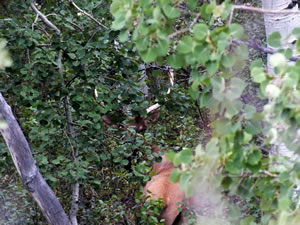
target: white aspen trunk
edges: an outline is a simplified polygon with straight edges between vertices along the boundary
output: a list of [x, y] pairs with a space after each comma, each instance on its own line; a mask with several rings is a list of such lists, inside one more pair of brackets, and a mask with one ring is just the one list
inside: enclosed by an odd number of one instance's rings
[[[295, 42], [296, 38], [290, 35], [294, 28], [300, 27], [300, 14], [268, 14], [264, 14], [265, 29], [267, 37], [274, 32], [279, 32], [281, 35], [281, 43], [283, 48], [291, 48], [295, 53]], [[290, 10], [298, 11], [298, 4], [292, 5], [294, 1], [290, 0], [262, 0], [262, 6], [264, 9], [275, 10], [282, 10], [287, 8], [288, 6]], [[297, 158], [293, 151], [289, 150], [284, 143], [275, 143], [275, 147], [280, 155], [286, 156], [292, 160], [296, 160]], [[268, 54], [267, 67], [269, 73], [273, 73], [273, 69], [270, 63], [270, 54]], [[289, 64], [293, 64], [291, 61]]]
[[72, 225], [62, 206], [56, 197], [54, 193], [50, 187], [42, 176], [37, 167], [33, 158], [31, 150], [27, 141], [18, 123], [13, 114], [10, 106], [6, 102], [1, 93], [0, 94], [0, 120], [5, 122], [7, 124], [7, 128], [1, 128], [0, 131], [7, 145], [17, 170], [22, 180], [24, 185], [28, 191], [33, 197], [37, 203], [41, 210], [44, 216], [47, 220], [50, 225]]
[[[283, 48], [288, 48], [295, 49], [295, 43], [292, 42], [296, 40], [293, 36], [288, 37], [288, 36], [293, 30], [295, 28], [300, 26], [300, 15], [298, 14], [269, 14], [265, 13], [264, 16], [265, 27], [266, 35], [267, 37], [274, 32], [278, 32], [281, 34], [282, 40], [281, 38], [281, 43]], [[292, 2], [292, 0], [262, 0], [262, 6], [264, 9], [277, 10], [282, 10], [287, 8]], [[270, 54], [268, 54], [268, 63], [267, 67], [269, 72], [272, 72], [272, 68], [269, 62], [269, 60]], [[298, 9], [298, 4], [296, 4], [291, 10], [297, 11]]]

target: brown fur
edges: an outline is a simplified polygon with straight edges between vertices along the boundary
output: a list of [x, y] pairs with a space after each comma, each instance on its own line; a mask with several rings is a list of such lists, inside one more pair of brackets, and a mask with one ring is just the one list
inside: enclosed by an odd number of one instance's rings
[[[179, 214], [178, 207], [177, 203], [183, 202], [185, 197], [184, 192], [180, 188], [179, 183], [174, 183], [176, 184], [170, 182], [170, 175], [174, 167], [172, 163], [164, 156], [162, 156], [162, 161], [159, 163], [155, 163], [152, 168], [156, 173], [151, 179], [144, 187], [144, 193], [152, 198], [158, 199], [162, 197], [164, 204], [164, 208], [161, 214], [161, 218], [165, 220], [165, 225], [172, 225], [176, 219]], [[157, 148], [159, 147], [154, 146]]]
[[[177, 203], [183, 202], [185, 198], [184, 192], [180, 188], [178, 183], [175, 184], [170, 182], [170, 175], [173, 169], [174, 169], [174, 165], [167, 159], [165, 155], [161, 155], [162, 161], [158, 163], [154, 163], [151, 169], [157, 173], [153, 176], [149, 182], [147, 182], [144, 188], [144, 193], [154, 199], [163, 198], [164, 208], [161, 213], [160, 217], [165, 220], [165, 225], [172, 225], [175, 221], [179, 214], [178, 207]], [[160, 113], [158, 112], [154, 112], [147, 118], [140, 116], [135, 117], [128, 119], [133, 122], [128, 124], [123, 128], [125, 130], [132, 126], [135, 129], [137, 133], [143, 133], [147, 129], [148, 123], [151, 119], [155, 123], [159, 117]], [[122, 129], [120, 125], [113, 122], [107, 114], [101, 117], [105, 123], [110, 126], [114, 127], [118, 127]], [[156, 146], [149, 143], [145, 139], [145, 144], [152, 146], [152, 151], [160, 155], [160, 148]]]

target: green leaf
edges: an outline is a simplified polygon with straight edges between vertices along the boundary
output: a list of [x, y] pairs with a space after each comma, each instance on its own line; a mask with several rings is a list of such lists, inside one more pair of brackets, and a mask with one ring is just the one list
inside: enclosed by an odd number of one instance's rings
[[161, 9], [159, 7], [155, 7], [157, 8], [154, 8], [153, 12], [153, 16], [154, 20], [158, 23], [162, 20], [162, 16], [163, 16], [161, 12]]
[[120, 42], [126, 42], [127, 41], [129, 37], [129, 33], [128, 30], [124, 30], [120, 32], [119, 37]]
[[152, 5], [153, 0], [139, 0], [139, 4], [142, 8], [147, 9]]
[[265, 93], [267, 97], [275, 99], [281, 94], [281, 89], [275, 85], [271, 83], [267, 85], [265, 89]]
[[0, 120], [0, 129], [6, 129], [7, 127], [7, 123], [4, 121]]
[[148, 63], [152, 62], [156, 59], [157, 55], [157, 52], [156, 54], [155, 49], [151, 48], [147, 49], [146, 51], [140, 52], [140, 54], [143, 60]]
[[176, 168], [174, 169], [173, 169], [170, 175], [170, 181], [173, 183], [178, 183], [180, 179], [181, 173], [180, 169]]
[[278, 204], [279, 210], [283, 210], [282, 211], [290, 209], [291, 203], [292, 203], [291, 200], [287, 197], [280, 197], [279, 200]]
[[168, 152], [167, 154], [166, 152], [166, 157], [169, 161], [173, 162], [176, 155], [176, 153], [174, 152]]
[[216, 5], [218, 6], [214, 7], [213, 12], [214, 17], [221, 17], [224, 12], [225, 9], [223, 5]]
[[123, 12], [118, 12], [118, 16], [117, 14], [116, 17], [111, 26], [112, 30], [120, 30], [124, 28], [126, 24], [126, 17], [125, 19], [126, 12], [122, 11]]
[[115, 15], [120, 9], [121, 7], [120, 6], [121, 0], [115, 0], [113, 1], [112, 2], [112, 3], [110, 7], [110, 10], [111, 14]]
[[174, 55], [175, 54], [168, 56], [167, 59], [167, 63], [172, 67], [175, 69], [178, 69], [184, 66], [185, 64], [185, 60], [183, 56], [183, 55], [178, 54]]
[[254, 82], [259, 83], [261, 83], [266, 80], [266, 76], [263, 68], [259, 67], [253, 67], [255, 68], [251, 69], [251, 76]]
[[199, 97], [200, 92], [199, 91], [199, 85], [201, 84], [201, 80], [199, 78], [195, 80], [194, 81], [189, 89], [189, 93], [194, 100], [198, 99]]
[[300, 38], [300, 28], [298, 27], [296, 27], [292, 32], [292, 34], [296, 36], [297, 40], [298, 39]]
[[137, 38], [136, 45], [137, 50], [142, 52], [143, 51], [147, 50], [148, 48], [149, 38], [147, 36], [143, 36], [145, 37], [142, 37], [138, 39]]
[[200, 11], [200, 13], [201, 17], [205, 19], [205, 20], [209, 20], [212, 14], [212, 9], [210, 8], [210, 4], [206, 3], [205, 3], [201, 6]]
[[281, 67], [286, 65], [286, 60], [285, 56], [281, 53], [276, 53], [270, 56], [270, 63], [273, 65], [271, 66], [277, 67]]
[[179, 42], [177, 47], [176, 49], [179, 54], [186, 54], [192, 52], [193, 46], [193, 39], [189, 36], [184, 36]]
[[143, 35], [147, 35], [149, 32], [149, 28], [146, 26], [148, 25], [146, 25], [142, 22], [140, 23], [139, 24], [137, 28], [137, 31]]
[[256, 221], [255, 220], [253, 216], [249, 216], [245, 218], [240, 221], [240, 225], [253, 225], [256, 223], [253, 224], [252, 222]]
[[226, 39], [219, 39], [217, 43], [217, 47], [219, 52], [223, 52], [226, 48], [228, 45], [228, 40]]
[[68, 55], [71, 59], [75, 59], [76, 57], [77, 56], [73, 53], [68, 53]]
[[260, 162], [262, 158], [262, 154], [260, 150], [256, 149], [253, 152], [248, 155], [248, 158], [247, 163], [249, 163], [251, 165], [256, 165]]
[[204, 40], [208, 34], [208, 32], [209, 30], [207, 25], [203, 23], [201, 24], [196, 24], [193, 29], [193, 33], [194, 37], [198, 40]]
[[223, 93], [225, 89], [225, 82], [224, 78], [220, 77], [213, 77], [211, 80], [211, 84], [213, 88], [213, 97], [218, 100], [221, 101], [222, 101], [224, 97], [223, 94]]
[[263, 68], [263, 64], [262, 59], [258, 59], [254, 60], [251, 64], [250, 68], [251, 70], [256, 67], [260, 67]]
[[242, 166], [241, 162], [240, 162], [237, 160], [229, 160], [231, 161], [226, 162], [225, 167], [228, 172], [235, 175], [240, 174], [242, 170]]
[[218, 136], [224, 136], [230, 133], [232, 131], [231, 127], [232, 129], [231, 121], [227, 119], [223, 118], [222, 118], [220, 119], [219, 119], [213, 122], [213, 125]]
[[161, 39], [160, 41], [159, 39], [158, 45], [155, 49], [156, 55], [159, 56], [164, 56], [168, 53], [169, 47], [169, 41], [165, 39]]
[[190, 181], [190, 177], [187, 173], [183, 173], [180, 177], [180, 188], [184, 191], [186, 192], [188, 189], [188, 188]]
[[269, 35], [267, 40], [268, 44], [272, 47], [280, 47], [281, 45], [281, 36], [279, 32], [274, 32], [270, 35]]
[[180, 158], [182, 163], [186, 163], [187, 164], [191, 162], [193, 157], [193, 151], [190, 149], [186, 149], [182, 150], [180, 153], [179, 151], [179, 156]]
[[234, 116], [238, 114], [239, 114], [242, 109], [242, 103], [240, 101], [234, 100], [231, 101], [225, 100], [226, 113], [225, 114], [226, 118], [230, 118], [230, 119]]
[[248, 120], [253, 118], [253, 116], [256, 112], [256, 108], [254, 106], [247, 104], [245, 107], [245, 118], [248, 119]]
[[296, 43], [296, 53], [299, 54], [300, 52], [300, 39], [298, 39]]
[[239, 59], [243, 60], [247, 60], [249, 57], [249, 53], [248, 46], [246, 45], [242, 45], [244, 44], [237, 46], [234, 51], [236, 56], [238, 56]]
[[190, 162], [192, 159], [192, 152], [189, 152], [192, 150], [190, 150], [186, 152], [185, 151], [184, 149], [183, 151], [182, 151], [178, 153], [176, 153], [175, 157], [174, 155], [173, 162], [174, 166], [179, 166], [180, 164]]
[[243, 39], [242, 38], [244, 34], [244, 28], [239, 24], [231, 24], [229, 28], [230, 34], [231, 34], [233, 38], [239, 39]]
[[210, 61], [207, 65], [207, 71], [210, 75], [214, 75], [217, 71], [219, 67], [219, 63], [218, 63], [215, 61]]
[[256, 135], [260, 133], [261, 131], [261, 126], [260, 121], [250, 120], [249, 120], [245, 122], [245, 131], [253, 135]]
[[198, 2], [194, 0], [187, 0], [187, 8], [192, 11], [196, 9], [197, 5]]
[[242, 79], [234, 77], [234, 78], [231, 79], [229, 88], [226, 92], [225, 95], [228, 99], [233, 100], [238, 99], [241, 95], [243, 91], [246, 86], [246, 84]]
[[226, 68], [232, 68], [236, 61], [236, 57], [233, 54], [229, 53], [230, 54], [223, 55], [222, 60], [222, 65]]
[[170, 19], [174, 19], [180, 16], [180, 12], [175, 8], [169, 5], [164, 5], [162, 8], [166, 16]]
[[209, 51], [208, 46], [199, 45], [195, 47], [193, 52], [193, 56], [196, 58], [197, 62], [201, 63], [203, 65], [207, 64], [206, 63], [210, 58], [210, 53], [211, 55], [210, 49]]

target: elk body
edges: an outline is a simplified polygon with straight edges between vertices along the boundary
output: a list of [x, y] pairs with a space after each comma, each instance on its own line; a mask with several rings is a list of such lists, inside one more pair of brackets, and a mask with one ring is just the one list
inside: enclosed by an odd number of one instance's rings
[[[177, 203], [181, 203], [185, 200], [185, 196], [184, 192], [180, 189], [180, 185], [177, 183], [170, 183], [170, 177], [171, 173], [175, 166], [167, 159], [165, 155], [160, 154], [160, 148], [145, 141], [145, 144], [150, 145], [152, 149], [152, 151], [160, 155], [162, 159], [162, 161], [154, 163], [152, 167], [152, 171], [155, 171], [155, 175], [146, 184], [144, 188], [144, 193], [152, 199], [157, 199], [162, 198], [164, 206], [163, 210], [161, 213], [160, 218], [165, 220], [164, 225], [174, 225], [176, 221], [180, 220], [180, 223], [184, 223], [179, 217], [180, 212], [178, 211], [178, 207], [179, 207]], [[134, 127], [137, 133], [143, 133], [147, 129], [148, 123], [150, 119], [158, 119], [160, 113], [153, 113], [152, 115], [145, 119], [146, 118], [139, 116], [129, 119], [134, 122], [124, 126], [123, 129], [127, 129], [129, 127]], [[116, 127], [116, 128], [121, 126], [111, 121], [110, 117], [105, 115], [106, 116], [102, 116], [103, 121], [110, 126]]]
[[[154, 199], [162, 198], [164, 205], [163, 211], [161, 213], [161, 219], [165, 219], [165, 225], [173, 225], [179, 215], [178, 207], [179, 207], [177, 203], [182, 203], [185, 198], [184, 192], [180, 188], [178, 183], [170, 183], [170, 175], [174, 167], [174, 166], [164, 155], [160, 157], [162, 157], [162, 161], [153, 165], [152, 170], [156, 172], [149, 182], [147, 182], [144, 188], [144, 193]], [[152, 146], [152, 151], [159, 153], [160, 149], [156, 146]]]

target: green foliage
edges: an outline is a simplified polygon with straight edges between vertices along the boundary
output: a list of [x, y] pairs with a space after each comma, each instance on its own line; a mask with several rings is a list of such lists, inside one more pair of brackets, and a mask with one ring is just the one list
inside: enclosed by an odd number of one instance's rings
[[138, 221], [142, 224], [157, 225], [162, 225], [164, 224], [162, 219], [158, 219], [163, 208], [164, 208], [163, 203], [163, 199], [153, 199], [145, 198], [140, 204], [142, 205], [140, 211], [138, 215], [140, 219], [140, 221]]
[[[256, 203], [264, 216], [248, 217], [241, 221], [241, 224], [254, 224], [258, 221], [263, 224], [273, 224], [271, 217], [282, 218], [285, 212], [298, 213], [294, 209], [296, 202], [292, 200], [293, 187], [299, 182], [293, 177], [280, 178], [292, 168], [284, 163], [279, 166], [271, 166], [278, 156], [272, 154], [267, 156], [262, 149], [269, 148], [270, 144], [283, 143], [291, 150], [298, 150], [300, 144], [295, 144], [297, 131], [299, 124], [299, 112], [297, 104], [299, 95], [298, 90], [299, 80], [295, 72], [300, 70], [298, 61], [295, 65], [286, 65], [287, 58], [291, 57], [291, 50], [281, 50], [270, 57], [270, 62], [274, 68], [275, 76], [266, 73], [263, 64], [259, 61], [255, 61], [250, 68], [253, 81], [258, 83], [261, 97], [271, 100], [265, 105], [263, 113], [257, 112], [256, 108], [250, 105], [243, 106], [239, 100], [247, 84], [242, 79], [235, 77], [228, 79], [233, 76], [235, 68], [241, 70], [241, 65], [245, 65], [244, 61], [248, 59], [247, 47], [230, 45], [230, 39], [242, 39], [246, 37], [242, 26], [234, 23], [229, 26], [212, 26], [216, 17], [227, 18], [230, 7], [227, 3], [216, 6], [215, 2], [200, 6], [200, 17], [204, 22], [197, 24], [190, 23], [189, 29], [184, 29], [178, 24], [176, 33], [168, 28], [175, 22], [174, 18], [182, 18], [175, 9], [172, 16], [160, 13], [166, 8], [171, 8], [177, 5], [172, 1], [163, 2], [157, 1], [147, 1], [148, 8], [144, 7], [145, 1], [128, 4], [126, 9], [131, 10], [131, 14], [126, 23], [120, 30], [126, 30], [132, 33], [131, 41], [136, 42], [138, 51], [142, 58], [147, 62], [165, 62], [175, 69], [186, 68], [192, 68], [190, 81], [192, 84], [189, 92], [193, 99], [200, 99], [201, 107], [208, 108], [217, 119], [212, 122], [212, 138], [205, 146], [205, 151], [199, 150], [194, 157], [190, 150], [184, 150], [178, 154], [170, 153], [166, 156], [176, 165], [182, 165], [182, 170], [175, 169], [170, 177], [173, 182], [179, 182], [188, 196], [192, 193], [193, 185], [206, 179], [212, 173], [218, 174], [217, 178], [210, 181], [210, 186], [222, 187], [243, 198], [259, 197], [261, 201]], [[155, 50], [156, 44], [162, 37], [169, 42], [169, 51], [165, 51], [161, 56], [167, 56], [163, 59], [159, 58]], [[274, 33], [268, 37], [268, 45], [275, 47], [280, 47], [280, 33]], [[198, 8], [197, 4], [188, 3], [188, 9], [195, 12]], [[264, 142], [258, 141], [256, 136], [265, 135]], [[200, 173], [204, 176], [195, 175], [200, 168], [208, 173]], [[198, 73], [202, 67], [206, 68], [205, 73]], [[292, 33], [298, 37], [299, 32], [297, 29]], [[118, 12], [124, 10], [122, 6], [118, 8]], [[115, 17], [117, 21], [117, 12], [112, 12]], [[277, 224], [285, 224], [283, 219]], [[150, 5], [157, 6], [149, 10]], [[146, 40], [141, 47], [141, 40]], [[199, 92], [200, 84], [203, 91]]]
[[[0, 16], [0, 38], [7, 40], [7, 48], [15, 62], [12, 66], [3, 40], [0, 45], [0, 69], [8, 65], [12, 67], [0, 71], [0, 89], [11, 106], [31, 144], [34, 157], [42, 173], [68, 211], [71, 192], [70, 185], [75, 182], [81, 183], [81, 202], [78, 216], [80, 224], [98, 224], [100, 220], [108, 224], [122, 223], [125, 219], [132, 225], [138, 216], [143, 224], [160, 224], [158, 217], [163, 206], [161, 200], [142, 201], [140, 186], [150, 179], [151, 164], [159, 158], [157, 154], [152, 154], [150, 146], [145, 146], [144, 138], [131, 129], [125, 130], [105, 127], [101, 115], [110, 115], [113, 121], [122, 125], [127, 124], [129, 116], [144, 115], [147, 107], [158, 101], [162, 106], [160, 123], [149, 126], [145, 137], [149, 143], [157, 144], [170, 151], [167, 156], [177, 167], [171, 175], [172, 182], [179, 182], [182, 189], [190, 196], [209, 187], [214, 194], [226, 190], [230, 196], [236, 196], [246, 202], [246, 211], [234, 202], [228, 203], [229, 221], [217, 221], [210, 218], [201, 218], [208, 224], [296, 224], [299, 218], [298, 205], [293, 189], [299, 182], [299, 167], [283, 157], [267, 153], [273, 144], [283, 143], [298, 154], [300, 145], [295, 141], [300, 122], [299, 107], [299, 78], [300, 62], [290, 66], [286, 62], [292, 55], [291, 49], [280, 49], [280, 34], [275, 33], [268, 37], [268, 44], [281, 50], [270, 58], [275, 75], [267, 73], [262, 60], [255, 60], [249, 68], [252, 81], [257, 83], [260, 97], [269, 100], [261, 113], [252, 105], [240, 103], [240, 99], [248, 84], [243, 77], [235, 76], [236, 71], [241, 71], [248, 62], [248, 46], [235, 44], [231, 41], [247, 39], [241, 24], [224, 25], [231, 9], [228, 0], [217, 6], [215, 1], [203, 4], [198, 1], [144, 0], [139, 1], [125, 0], [113, 0], [111, 6], [109, 1], [82, 1], [77, 4], [107, 26], [111, 24], [111, 30], [105, 30], [88, 17], [81, 14], [66, 1], [45, 1], [39, 8], [44, 15], [55, 14], [47, 17], [63, 32], [60, 38], [40, 20], [35, 21], [36, 16], [26, 2], [10, 2], [5, 18]], [[195, 101], [200, 102], [201, 109], [207, 109], [214, 120], [206, 130], [211, 137], [193, 151], [199, 140], [199, 129], [196, 125], [197, 115]], [[72, 138], [68, 133], [64, 102], [65, 98], [69, 99], [76, 137]], [[6, 150], [1, 150], [1, 181], [5, 174], [12, 174], [12, 163]], [[175, 84], [168, 94], [169, 82], [168, 67], [175, 69]], [[57, 61], [59, 52], [63, 52], [62, 59], [63, 73], [59, 74]], [[142, 90], [143, 84], [151, 87], [147, 97]], [[185, 83], [179, 83], [179, 77], [185, 72]], [[27, 207], [28, 215], [33, 215], [36, 209]], [[78, 153], [77, 160], [73, 161], [74, 148]], [[299, 28], [292, 32], [299, 39]], [[29, 201], [25, 198], [21, 205], [27, 206]], [[298, 39], [295, 50], [300, 52]], [[187, 9], [181, 9], [185, 2]], [[40, 213], [34, 216], [40, 220]], [[13, 214], [18, 208], [12, 207]]]

